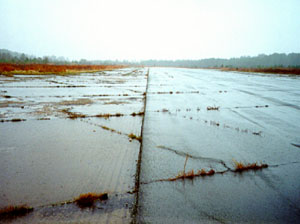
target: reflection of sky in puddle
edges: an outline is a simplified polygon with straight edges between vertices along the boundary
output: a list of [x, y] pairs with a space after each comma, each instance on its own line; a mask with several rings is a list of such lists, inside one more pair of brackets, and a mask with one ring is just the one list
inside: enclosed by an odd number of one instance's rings
[[[89, 116], [101, 113], [121, 113], [130, 114], [134, 112], [139, 112], [143, 106], [143, 94], [145, 90], [146, 81], [145, 76], [145, 71], [141, 70], [126, 69], [122, 69], [117, 71], [109, 71], [97, 73], [85, 73], [80, 75], [58, 76], [51, 75], [47, 76], [17, 76], [17, 82], [12, 82], [13, 78], [9, 78], [3, 77], [4, 80], [9, 80], [11, 81], [2, 83], [2, 91], [0, 99], [0, 109], [1, 117], [13, 118], [20, 117], [32, 118], [37, 115], [40, 119], [43, 115], [43, 110], [46, 109], [44, 115], [47, 116], [61, 116], [59, 110], [67, 108], [75, 112], [80, 112]], [[72, 103], [80, 100], [85, 101], [87, 98], [90, 102]], [[3, 96], [9, 96], [9, 99]]]
[[[10, 98], [0, 97], [0, 119], [4, 121], [11, 121], [15, 118], [27, 119], [23, 122], [8, 122], [0, 123], [0, 170], [0, 208], [9, 205], [27, 204], [35, 207], [35, 211], [20, 221], [31, 223], [42, 221], [53, 222], [67, 220], [96, 221], [131, 221], [130, 213], [134, 202], [134, 194], [126, 193], [133, 191], [135, 186], [136, 162], [141, 144], [137, 141], [129, 139], [128, 134], [133, 133], [139, 137], [141, 130], [142, 116], [130, 116], [134, 112], [144, 111], [144, 93], [146, 89], [146, 70], [122, 69], [120, 70], [69, 76], [17, 76], [17, 81], [13, 83], [13, 78], [1, 83], [1, 95], [11, 96]], [[95, 209], [100, 211], [80, 210], [72, 205], [58, 205], [52, 208], [47, 207], [53, 203], [58, 203], [71, 200], [86, 192], [108, 192], [109, 200], [105, 205], [100, 203]], [[118, 112], [125, 115], [120, 117], [100, 118], [94, 116], [100, 114], [117, 114]], [[85, 118], [69, 119], [66, 111], [85, 115]]]
[[[143, 134], [143, 151], [141, 167], [141, 180], [139, 205], [141, 220], [149, 223], [164, 222], [168, 223], [197, 222], [211, 223], [244, 222], [298, 222], [299, 205], [299, 149], [296, 145], [300, 144], [299, 134], [300, 78], [279, 76], [237, 73], [208, 70], [161, 68], [150, 68], [146, 113]], [[50, 76], [46, 78], [25, 80], [24, 76], [18, 76], [18, 82], [1, 82], [2, 91], [1, 95], [9, 95], [13, 98], [0, 98], [0, 119], [24, 118], [28, 120], [20, 123], [0, 123], [0, 164], [2, 172], [0, 174], [0, 204], [5, 205], [13, 202], [34, 205], [46, 205], [72, 199], [82, 193], [93, 191], [99, 192], [108, 191], [118, 201], [111, 211], [104, 207], [104, 216], [97, 212], [85, 213], [78, 211], [70, 205], [63, 208], [57, 207], [52, 211], [44, 207], [36, 211], [32, 217], [28, 216], [29, 222], [34, 222], [34, 217], [41, 217], [46, 221], [64, 218], [68, 221], [87, 216], [92, 220], [115, 220], [111, 217], [122, 216], [122, 220], [131, 220], [124, 217], [134, 200], [134, 195], [125, 192], [133, 190], [137, 158], [140, 145], [138, 141], [129, 141], [128, 134], [140, 135], [142, 116], [130, 116], [131, 113], [143, 111], [143, 94], [146, 88], [145, 69], [131, 73], [131, 68], [122, 70], [72, 76]], [[173, 178], [183, 169], [186, 161], [185, 171], [203, 169], [226, 173], [205, 177], [198, 177], [192, 180], [179, 180], [171, 182], [157, 180]], [[228, 169], [234, 169], [234, 159], [244, 163], [262, 162], [271, 165], [266, 169], [241, 173], [233, 173]], [[66, 111], [86, 115], [86, 117], [69, 120]], [[120, 113], [125, 116], [105, 118], [93, 116], [106, 113], [115, 114]], [[36, 119], [50, 117], [50, 121], [40, 121]], [[19, 102], [3, 106], [5, 101]], [[207, 110], [207, 107], [219, 107], [219, 110]], [[50, 212], [53, 216], [42, 217]]]

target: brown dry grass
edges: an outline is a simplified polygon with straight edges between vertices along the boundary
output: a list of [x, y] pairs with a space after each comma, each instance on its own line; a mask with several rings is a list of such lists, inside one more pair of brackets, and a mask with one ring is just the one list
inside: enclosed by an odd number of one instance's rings
[[108, 194], [106, 193], [99, 193], [101, 194], [95, 193], [85, 193], [87, 194], [82, 194], [77, 198], [73, 201], [80, 207], [83, 208], [90, 207], [94, 206], [94, 203], [98, 200], [99, 200], [103, 201], [108, 199]]
[[207, 110], [219, 110], [219, 107], [213, 107], [209, 106], [208, 105]]
[[101, 114], [95, 115], [95, 117], [102, 118], [116, 117], [120, 117], [125, 115], [124, 114], [118, 113], [114, 114]]
[[180, 172], [177, 176], [173, 178], [169, 178], [168, 180], [171, 181], [175, 181], [181, 179], [192, 179], [199, 176], [211, 176], [215, 174], [215, 172], [212, 168], [210, 171], [205, 171], [204, 169], [200, 169], [202, 170], [198, 170], [195, 174], [194, 170], [189, 171], [186, 173], [184, 172]]
[[131, 133], [127, 136], [130, 138], [130, 139], [140, 141], [138, 142], [142, 142], [142, 137], [140, 136], [136, 136], [135, 134]]
[[12, 119], [8, 120], [10, 119], [6, 120], [2, 120], [4, 119], [0, 120], [0, 122], [19, 122], [26, 121], [26, 119], [14, 118]]
[[113, 132], [113, 133], [122, 134], [121, 132], [117, 131], [114, 129], [107, 127], [108, 126], [99, 125], [102, 129]]
[[235, 164], [235, 167], [234, 172], [241, 172], [251, 170], [259, 170], [265, 168], [269, 167], [268, 166], [267, 164], [258, 164], [257, 162], [253, 163], [244, 164], [241, 162], [240, 162], [233, 160]]
[[123, 68], [127, 66], [119, 65], [64, 65], [42, 64], [18, 64], [0, 63], [0, 74], [6, 75], [21, 74], [31, 74], [35, 75], [56, 74], [63, 75], [70, 74], [74, 74], [84, 72], [94, 72], [104, 70], [110, 70], [114, 69]]
[[68, 118], [73, 119], [73, 120], [79, 118], [86, 118], [86, 115], [78, 113], [70, 112], [69, 109], [64, 109], [60, 111], [68, 115]]
[[134, 112], [130, 115], [133, 116], [143, 116], [144, 114], [144, 112], [140, 112], [136, 113]]
[[[286, 68], [280, 67], [282, 68], [221, 68], [222, 72], [223, 71], [233, 71], [250, 72], [261, 73], [278, 74], [283, 74], [296, 75], [300, 75], [300, 68]], [[220, 68], [216, 68], [216, 69], [220, 69]]]
[[1, 209], [0, 210], [0, 219], [7, 219], [14, 218], [27, 215], [29, 213], [33, 211], [33, 208], [26, 205], [22, 205], [18, 206], [8, 206]]

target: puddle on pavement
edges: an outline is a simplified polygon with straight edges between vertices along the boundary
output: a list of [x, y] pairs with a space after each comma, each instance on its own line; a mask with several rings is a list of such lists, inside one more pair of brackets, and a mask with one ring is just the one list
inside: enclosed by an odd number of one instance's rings
[[[32, 212], [23, 217], [1, 219], [0, 222], [27, 223], [45, 222], [50, 223], [79, 221], [92, 223], [107, 222], [122, 222], [129, 223], [132, 219], [132, 211], [135, 200], [135, 176], [140, 145], [139, 141], [133, 141], [127, 136], [131, 133], [140, 136], [143, 116], [134, 116], [130, 114], [144, 111], [144, 94], [146, 87], [146, 69], [135, 69], [131, 68], [105, 72], [65, 76], [29, 76], [1, 77], [1, 95], [8, 95], [12, 97], [0, 97], [0, 128], [0, 186], [0, 209], [8, 206], [27, 205], [34, 208]], [[97, 201], [91, 207], [82, 209], [74, 203], [68, 203], [80, 195], [89, 192], [98, 193], [107, 192], [109, 198], [104, 201]], [[95, 117], [106, 113], [112, 115], [123, 113], [123, 116]], [[127, 89], [137, 90], [134, 92]]]
[[[61, 222], [86, 222], [91, 223], [108, 222], [191, 223], [216, 223], [299, 222], [300, 212], [299, 175], [297, 171], [300, 167], [299, 134], [299, 86], [300, 78], [237, 73], [195, 69], [150, 68], [147, 92], [147, 70], [127, 68], [105, 72], [67, 76], [29, 76], [1, 77], [0, 118], [0, 169], [0, 206], [27, 204], [35, 209], [25, 217], [7, 221], [12, 223]], [[97, 194], [107, 192], [108, 200], [97, 200], [91, 207], [81, 208], [71, 202], [80, 195], [91, 192]], [[238, 163], [251, 166], [256, 163], [261, 169], [248, 169], [241, 172], [234, 172]], [[147, 105], [145, 114], [144, 99], [147, 94]], [[181, 178], [180, 174], [187, 174], [189, 178]], [[143, 138], [141, 143], [137, 140], [142, 134]], [[142, 155], [138, 154], [142, 143]]]

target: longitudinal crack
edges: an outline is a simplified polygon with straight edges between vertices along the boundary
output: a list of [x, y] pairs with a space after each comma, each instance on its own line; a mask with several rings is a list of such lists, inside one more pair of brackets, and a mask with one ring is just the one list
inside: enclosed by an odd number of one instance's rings
[[225, 163], [223, 160], [213, 158], [198, 156], [192, 155], [188, 153], [177, 150], [164, 146], [157, 146], [157, 148], [163, 149], [174, 153], [180, 156], [186, 157], [187, 156], [192, 159], [201, 160], [212, 162], [218, 163], [223, 165], [226, 169], [230, 169]]
[[[141, 140], [140, 143], [140, 149], [138, 157], [137, 165], [136, 169], [135, 182], [135, 191], [134, 189], [135, 195], [135, 202], [132, 213], [132, 223], [136, 224], [137, 222], [138, 224], [138, 215], [139, 197], [140, 178], [141, 164], [142, 158], [143, 144], [143, 140]], [[144, 96], [144, 112], [142, 120], [141, 133], [141, 139], [143, 139], [144, 120], [145, 116], [147, 100], [148, 85], [149, 75], [149, 68], [147, 72], [146, 90]]]

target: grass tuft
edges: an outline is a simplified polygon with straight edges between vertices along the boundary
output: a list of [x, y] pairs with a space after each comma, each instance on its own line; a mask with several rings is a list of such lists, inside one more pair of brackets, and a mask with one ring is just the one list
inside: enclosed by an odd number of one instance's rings
[[245, 164], [244, 164], [241, 162], [240, 162], [233, 160], [235, 164], [235, 167], [234, 172], [241, 172], [251, 170], [259, 170], [264, 168], [268, 168], [268, 165], [266, 164], [259, 164], [255, 162], [256, 163], [249, 164], [251, 163]]
[[194, 170], [188, 171], [187, 173], [183, 172], [180, 172], [177, 176], [173, 178], [170, 178], [167, 180], [171, 181], [175, 181], [181, 179], [192, 179], [196, 177], [203, 176], [201, 177], [206, 176], [211, 176], [215, 174], [215, 172], [212, 168], [210, 171], [205, 171], [204, 169], [200, 169], [202, 170], [198, 170], [195, 174]]
[[213, 107], [209, 106], [208, 105], [207, 110], [219, 110], [219, 107], [214, 107], [216, 106]]
[[87, 194], [82, 194], [77, 198], [73, 201], [81, 208], [85, 208], [94, 206], [94, 203], [98, 200], [105, 201], [103, 200], [108, 200], [108, 194], [106, 193], [96, 194], [98, 193], [85, 193]]
[[135, 134], [131, 133], [127, 136], [130, 138], [130, 139], [139, 141], [140, 143], [142, 141], [142, 137], [140, 136], [136, 136]]
[[73, 120], [79, 118], [86, 118], [86, 115], [78, 113], [76, 113], [69, 111], [71, 109], [63, 109], [60, 111], [68, 115], [68, 118], [73, 119]]
[[136, 113], [134, 112], [130, 115], [134, 117], [135, 116], [143, 116], [144, 114], [144, 112], [140, 112]]
[[18, 206], [8, 206], [1, 209], [0, 210], [0, 219], [6, 219], [15, 218], [19, 217], [24, 216], [33, 211], [34, 209], [31, 207], [26, 206], [28, 205], [22, 205]]
[[114, 114], [99, 114], [94, 116], [94, 117], [103, 118], [108, 119], [106, 118], [113, 117], [119, 117], [124, 116], [124, 114], [118, 113]]

